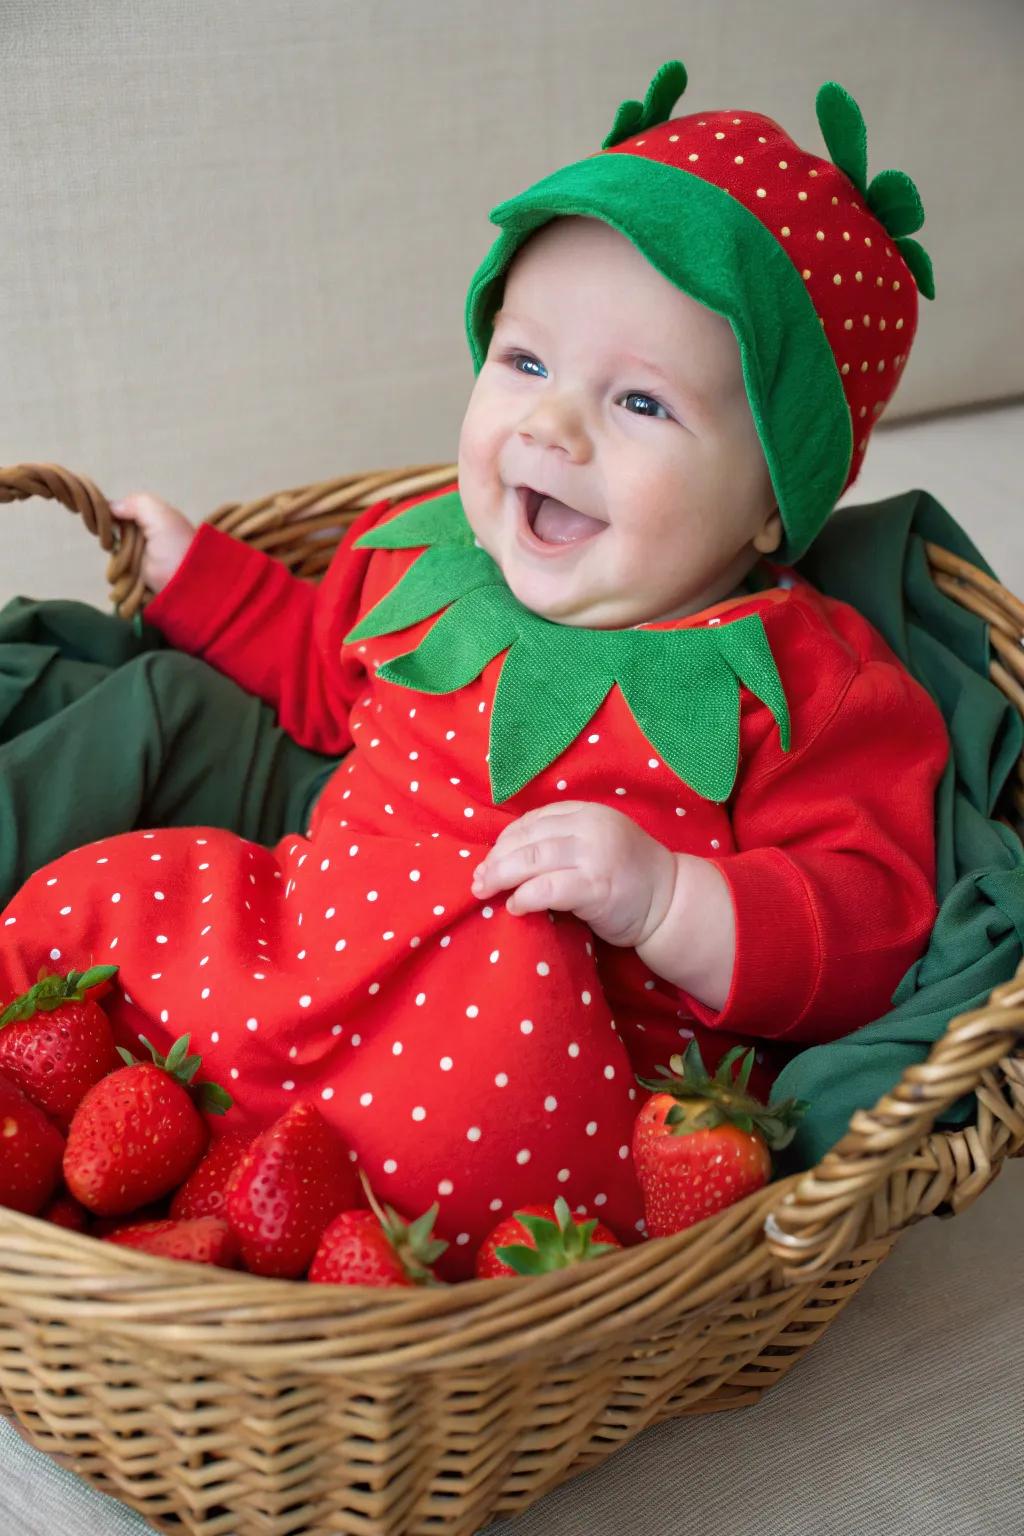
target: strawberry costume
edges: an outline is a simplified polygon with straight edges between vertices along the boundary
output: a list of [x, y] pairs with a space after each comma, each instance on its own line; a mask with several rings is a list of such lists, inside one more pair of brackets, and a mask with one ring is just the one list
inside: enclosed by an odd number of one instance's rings
[[[478, 367], [507, 264], [532, 229], [568, 210], [617, 221], [674, 282], [731, 318], [787, 537], [779, 561], [762, 561], [749, 590], [688, 618], [594, 631], [551, 623], [522, 606], [471, 532], [455, 485], [405, 503], [371, 506], [346, 534], [320, 587], [296, 580], [275, 560], [204, 525], [146, 617], [168, 637], [274, 706], [283, 729], [309, 749], [346, 755], [318, 798], [309, 827], [266, 848], [219, 829], [177, 827], [127, 833], [73, 851], [32, 875], [0, 917], [0, 997], [24, 991], [42, 963], [119, 964], [118, 986], [105, 1002], [123, 1045], [144, 1034], [160, 1052], [187, 1030], [209, 1076], [236, 1098], [223, 1128], [259, 1129], [300, 1098], [312, 1100], [350, 1143], [379, 1197], [411, 1217], [438, 1201], [437, 1235], [450, 1243], [437, 1272], [450, 1280], [471, 1275], [476, 1246], [503, 1214], [560, 1195], [631, 1242], [644, 1230], [629, 1146], [639, 1093], [634, 1083], [696, 1036], [709, 1069], [738, 1041], [765, 1041], [750, 1088], [763, 1094], [793, 1046], [839, 1037], [879, 1014], [924, 946], [935, 914], [933, 796], [949, 750], [940, 712], [864, 618], [790, 571], [858, 466], [868, 431], [905, 360], [916, 316], [913, 277], [928, 261], [912, 241], [891, 239], [859, 187], [851, 113], [833, 92], [818, 115], [838, 165], [806, 155], [767, 118], [716, 113], [664, 122], [686, 80], [681, 64], [664, 66], [641, 104], [624, 103], [603, 153], [590, 157], [495, 211], [505, 230], [471, 285], [466, 320]], [[629, 816], [665, 846], [712, 859], [730, 884], [738, 931], [731, 995], [717, 1012], [650, 972], [633, 952], [604, 944], [571, 913], [507, 914], [502, 897], [483, 903], [470, 893], [471, 872], [511, 820], [563, 798], [599, 803]], [[837, 242], [836, 275], [877, 286], [870, 345], [850, 335], [838, 287], [797, 275], [818, 226]], [[659, 245], [670, 200], [726, 234], [697, 273], [674, 267]], [[783, 146], [782, 163], [821, 181], [805, 218], [792, 182], [757, 163]], [[752, 163], [743, 177], [713, 151], [728, 133]], [[844, 226], [862, 242], [855, 258], [842, 244]]]

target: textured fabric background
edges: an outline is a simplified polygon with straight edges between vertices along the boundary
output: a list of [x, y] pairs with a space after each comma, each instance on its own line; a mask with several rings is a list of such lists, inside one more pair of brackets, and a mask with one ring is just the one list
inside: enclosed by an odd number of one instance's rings
[[[1024, 1497], [1020, 1442], [1024, 1413], [1024, 1341], [1020, 1278], [1024, 1268], [1024, 1161], [1011, 1163], [972, 1207], [951, 1221], [929, 1218], [906, 1233], [859, 1294], [792, 1371], [753, 1407], [730, 1413], [686, 1417], [653, 1427], [592, 1471], [560, 1487], [516, 1519], [489, 1525], [486, 1536], [675, 1536], [989, 1536], [1018, 1536]], [[0, 1420], [0, 1531], [5, 1536], [151, 1536], [142, 1519], [22, 1443], [5, 1421]]]
[[[468, 280], [496, 233], [487, 210], [558, 166], [598, 148], [622, 98], [642, 95], [660, 63], [681, 56], [692, 81], [679, 110], [745, 105], [774, 115], [801, 143], [822, 150], [813, 99], [822, 81], [837, 77], [860, 103], [867, 123], [870, 173], [895, 164], [916, 179], [927, 214], [921, 237], [935, 264], [938, 299], [923, 306], [919, 336], [888, 418], [1024, 392], [1019, 340], [1024, 324], [1017, 76], [1024, 47], [1024, 9], [1017, 0], [860, 0], [852, 9], [802, 0], [650, 0], [640, 8], [612, 0], [375, 0], [222, 0], [218, 5], [152, 0], [0, 0], [0, 163], [4, 164], [6, 221], [0, 264], [0, 463], [50, 460], [89, 476], [112, 496], [149, 487], [201, 517], [218, 503], [359, 469], [453, 458], [472, 373], [461, 317]], [[5, 552], [24, 545], [35, 595], [103, 599], [102, 562], [84, 560], [68, 513], [38, 505], [6, 510]], [[20, 589], [0, 561], [0, 602]]]

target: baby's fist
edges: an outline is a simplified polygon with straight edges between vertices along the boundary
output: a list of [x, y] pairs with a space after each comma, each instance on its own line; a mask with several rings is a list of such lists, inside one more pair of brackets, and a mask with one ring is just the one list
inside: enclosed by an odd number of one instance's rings
[[162, 499], [148, 492], [136, 492], [110, 504], [114, 517], [136, 523], [144, 533], [145, 545], [142, 566], [143, 581], [155, 593], [160, 592], [168, 583], [177, 570], [195, 534], [195, 528], [181, 512]]

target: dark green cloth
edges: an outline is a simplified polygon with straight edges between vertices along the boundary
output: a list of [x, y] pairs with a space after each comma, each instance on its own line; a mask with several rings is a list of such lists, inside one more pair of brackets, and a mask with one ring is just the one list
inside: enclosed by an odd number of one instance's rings
[[271, 708], [198, 659], [172, 649], [151, 625], [132, 626], [79, 602], [38, 602], [19, 596], [0, 610], [0, 909], [31, 873], [75, 847], [134, 828], [198, 825], [230, 828], [250, 840], [270, 845], [290, 831], [305, 830], [314, 797], [339, 761], [302, 748], [282, 731]]
[[[839, 510], [795, 568], [821, 590], [858, 608], [938, 703], [950, 734], [951, 754], [936, 799], [938, 914], [926, 953], [901, 979], [888, 1014], [838, 1041], [802, 1051], [778, 1075], [772, 1097], [798, 1096], [811, 1104], [792, 1146], [776, 1159], [781, 1173], [813, 1166], [844, 1134], [855, 1109], [872, 1107], [910, 1064], [921, 1062], [954, 1016], [984, 1005], [994, 987], [1013, 977], [1024, 947], [1024, 847], [1017, 835], [991, 815], [1020, 754], [1024, 732], [1018, 711], [989, 679], [988, 626], [935, 587], [928, 564], [924, 541], [940, 544], [991, 576], [996, 575], [957, 523], [929, 493], [917, 489], [876, 503]], [[938, 1126], [961, 1126], [977, 1116], [974, 1094], [962, 1097], [935, 1121]]]

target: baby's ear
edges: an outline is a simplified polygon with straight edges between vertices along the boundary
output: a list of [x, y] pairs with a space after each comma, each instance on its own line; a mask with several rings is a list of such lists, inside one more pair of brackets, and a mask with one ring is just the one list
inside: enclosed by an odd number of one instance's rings
[[770, 554], [779, 548], [783, 538], [783, 527], [780, 514], [776, 508], [768, 517], [761, 531], [754, 537], [753, 546], [758, 552], [764, 554]]

